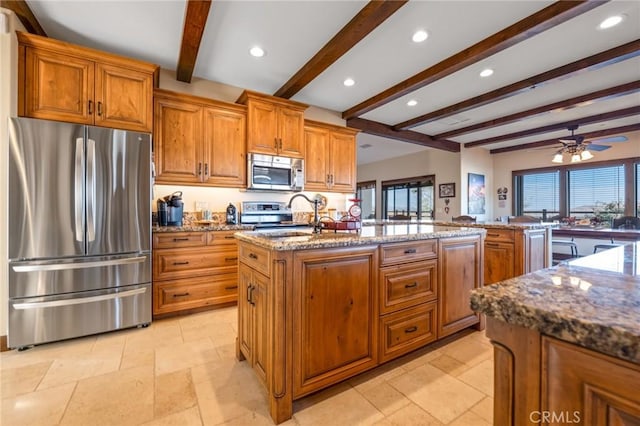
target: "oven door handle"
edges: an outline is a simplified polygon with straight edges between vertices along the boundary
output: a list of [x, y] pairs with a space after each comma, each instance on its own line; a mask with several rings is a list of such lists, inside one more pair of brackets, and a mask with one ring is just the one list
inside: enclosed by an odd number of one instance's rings
[[122, 258], [88, 262], [60, 263], [42, 264], [20, 265], [13, 266], [12, 269], [16, 272], [27, 272], [50, 271], [77, 269], [108, 266], [131, 264], [144, 262], [147, 256], [138, 256], [136, 257]]
[[84, 298], [75, 298], [62, 300], [39, 302], [33, 302], [17, 303], [13, 304], [13, 308], [18, 310], [35, 309], [64, 306], [88, 303], [128, 297], [144, 293], [146, 292], [146, 287], [103, 295], [86, 297]]

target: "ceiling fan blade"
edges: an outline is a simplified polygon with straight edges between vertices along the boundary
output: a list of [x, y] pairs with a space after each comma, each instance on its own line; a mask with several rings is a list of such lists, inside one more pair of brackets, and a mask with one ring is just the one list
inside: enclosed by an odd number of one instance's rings
[[594, 151], [603, 151], [608, 149], [612, 147], [606, 145], [588, 144], [586, 147], [587, 150]]
[[590, 143], [610, 143], [621, 142], [625, 142], [629, 139], [625, 136], [614, 136], [610, 137], [595, 139], [588, 141]]

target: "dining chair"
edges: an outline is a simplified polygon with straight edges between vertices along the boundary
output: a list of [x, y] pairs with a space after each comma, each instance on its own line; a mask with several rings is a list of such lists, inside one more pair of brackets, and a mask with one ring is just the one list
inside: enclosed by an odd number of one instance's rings
[[640, 217], [624, 216], [619, 218], [614, 219], [612, 225], [612, 229], [640, 229]]
[[541, 223], [541, 219], [536, 217], [524, 215], [521, 216], [509, 217], [509, 223]]
[[462, 216], [452, 217], [452, 222], [476, 222], [476, 217], [474, 217], [467, 215], [460, 215]]

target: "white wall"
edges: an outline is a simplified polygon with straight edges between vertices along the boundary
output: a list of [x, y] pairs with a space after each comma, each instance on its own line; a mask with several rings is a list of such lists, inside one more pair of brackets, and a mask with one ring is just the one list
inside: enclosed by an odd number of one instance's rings
[[0, 193], [4, 194], [0, 209], [0, 335], [7, 335], [8, 325], [8, 278], [8, 160], [8, 117], [17, 116], [17, 60], [18, 52], [17, 45], [16, 30], [24, 31], [24, 27], [9, 9], [0, 8], [0, 12], [7, 25], [7, 32], [1, 31], [5, 29], [0, 27], [0, 169]]
[[[429, 149], [420, 152], [383, 161], [360, 165], [357, 170], [357, 181], [376, 181], [376, 218], [381, 218], [381, 181], [429, 175], [435, 175], [435, 218], [441, 220], [449, 219], [460, 214], [460, 154], [434, 149]], [[445, 213], [444, 209], [446, 205], [444, 199], [438, 197], [438, 184], [443, 183], [449, 183], [453, 181], [456, 185], [456, 196], [450, 199], [449, 212]]]

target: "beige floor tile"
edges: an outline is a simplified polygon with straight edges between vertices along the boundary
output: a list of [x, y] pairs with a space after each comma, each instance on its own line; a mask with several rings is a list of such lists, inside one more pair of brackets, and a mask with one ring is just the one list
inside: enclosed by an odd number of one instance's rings
[[455, 377], [472, 367], [448, 355], [445, 354], [428, 362], [430, 364], [438, 368], [444, 372]]
[[[219, 425], [221, 426], [273, 426], [274, 423], [270, 416], [266, 413], [253, 412], [224, 422]], [[292, 418], [288, 420], [279, 424], [278, 426], [296, 426], [299, 424]]]
[[493, 355], [493, 349], [491, 345], [483, 342], [476, 338], [467, 336], [467, 337], [453, 342], [443, 348], [443, 352], [459, 361], [471, 366], [474, 366], [488, 359], [492, 359]]
[[422, 366], [426, 364], [430, 361], [442, 355], [442, 353], [440, 349], [422, 349], [410, 354], [403, 357], [403, 363], [402, 368], [406, 371], [410, 371], [414, 369]]
[[0, 370], [1, 389], [0, 394], [2, 398], [7, 398], [26, 393], [33, 392], [39, 384], [49, 369], [52, 363], [50, 360], [15, 368]]
[[385, 424], [397, 426], [442, 426], [442, 423], [416, 405], [415, 404], [411, 404], [385, 418], [389, 422]]
[[71, 383], [64, 385], [44, 390], [21, 395], [11, 398], [2, 399], [2, 408], [0, 416], [0, 424], [13, 426], [56, 425], [60, 420], [75, 388], [76, 383]]
[[120, 425], [127, 424], [132, 425], [145, 423], [153, 419], [154, 391], [154, 376], [152, 367], [137, 367], [79, 381], [62, 420], [61, 425]]
[[406, 372], [403, 368], [403, 363], [393, 361], [363, 373], [348, 380], [347, 383], [362, 392], [366, 389], [374, 387], [392, 378], [405, 373]]
[[44, 377], [38, 386], [39, 390], [51, 387], [113, 372], [118, 370], [120, 366], [122, 355], [122, 350], [117, 347], [111, 348], [107, 348], [103, 350], [92, 351], [88, 353], [78, 354], [71, 352], [65, 356], [61, 356], [55, 359]]
[[294, 401], [293, 411], [296, 412], [301, 411], [309, 407], [322, 402], [342, 393], [352, 388], [348, 382], [342, 382], [309, 395], [301, 399]]
[[446, 424], [480, 401], [484, 396], [481, 392], [453, 377], [428, 364], [393, 379], [389, 383], [419, 406], [441, 422]]
[[79, 355], [91, 352], [96, 340], [96, 336], [90, 336], [85, 338], [74, 339], [35, 346], [24, 351], [13, 350], [0, 353], [0, 368], [4, 369], [9, 368], [14, 368], [47, 361], [51, 361], [60, 356], [67, 356], [71, 354]]
[[492, 426], [492, 424], [486, 421], [478, 415], [470, 411], [467, 411], [450, 423], [448, 426]]
[[235, 330], [230, 324], [226, 323], [217, 324], [207, 323], [205, 324], [195, 324], [187, 326], [182, 325], [182, 335], [185, 342], [207, 338], [211, 338], [215, 345], [218, 346], [235, 342], [237, 334]]
[[[120, 366], [121, 370], [129, 368], [132, 368], [144, 366], [148, 366], [155, 367], [155, 348], [151, 347], [150, 348], [126, 345], [123, 354]], [[182, 344], [181, 340], [180, 342], [176, 344]]]
[[159, 375], [192, 367], [220, 360], [220, 358], [211, 340], [207, 338], [203, 339], [170, 346], [164, 346], [156, 349], [155, 362], [155, 366], [156, 374]]
[[[235, 341], [231, 343], [220, 346], [215, 347], [217, 353], [221, 360], [223, 359], [232, 360], [236, 360], [236, 345]], [[214, 344], [215, 346], [215, 341]]]
[[397, 411], [410, 404], [412, 402], [398, 391], [387, 383], [384, 382], [360, 392], [363, 396], [377, 408], [381, 412], [386, 416], [387, 416]]
[[167, 416], [155, 419], [142, 425], [146, 426], [202, 426], [202, 423], [199, 411], [197, 407], [192, 407], [192, 408], [171, 414]]
[[155, 379], [155, 389], [154, 418], [160, 418], [198, 405], [190, 369], [183, 370], [158, 376]]
[[484, 420], [490, 424], [493, 424], [493, 411], [494, 399], [489, 397], [485, 398], [469, 410], [478, 415]]
[[459, 375], [458, 379], [470, 385], [486, 394], [488, 396], [493, 397], [493, 373], [494, 371], [492, 358], [482, 362]]
[[379, 411], [365, 398], [353, 388], [348, 388], [346, 390], [315, 404], [302, 409], [298, 412], [294, 412], [294, 417], [297, 423], [302, 426], [319, 425], [349, 426], [354, 425], [372, 425], [383, 418], [383, 414]]

